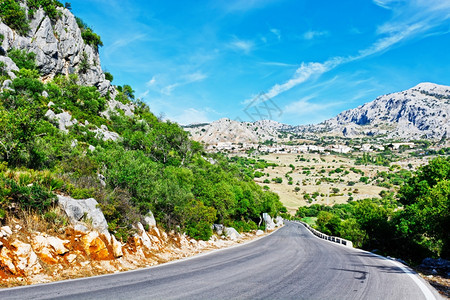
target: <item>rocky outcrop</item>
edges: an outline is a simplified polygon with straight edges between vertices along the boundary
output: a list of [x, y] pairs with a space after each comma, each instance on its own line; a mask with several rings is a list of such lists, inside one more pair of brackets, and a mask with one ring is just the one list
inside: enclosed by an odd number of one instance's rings
[[[73, 14], [68, 10], [64, 8], [58, 8], [60, 15], [56, 21], [52, 21], [41, 8], [35, 12], [30, 24], [30, 30], [27, 36], [21, 36], [5, 24], [0, 22], [0, 32], [4, 37], [1, 47], [5, 53], [14, 48], [25, 50], [36, 54], [36, 62], [40, 72], [45, 80], [49, 80], [59, 74], [67, 75], [75, 73], [79, 75], [80, 84], [85, 85], [94, 86], [98, 88], [102, 95], [106, 95], [109, 92], [113, 100], [117, 93], [115, 89], [105, 77], [101, 68], [99, 56], [97, 50], [90, 45], [85, 44], [81, 35], [81, 31]], [[0, 61], [4, 61], [8, 71], [17, 70], [17, 66], [7, 57], [1, 57]], [[88, 60], [89, 68], [84, 72], [80, 72], [79, 66], [84, 57]]]
[[82, 220], [91, 222], [93, 228], [102, 234], [106, 236], [109, 241], [110, 235], [108, 231], [108, 225], [106, 220], [102, 212], [98, 206], [98, 202], [92, 198], [79, 200], [64, 196], [57, 195], [58, 199], [58, 204], [65, 212], [69, 218], [71, 224], [76, 225], [80, 225], [85, 226]]
[[241, 236], [237, 231], [235, 228], [231, 227], [224, 227], [223, 233], [224, 233], [227, 238], [234, 241], [235, 240], [237, 240], [241, 238]]
[[271, 230], [275, 229], [276, 226], [272, 219], [268, 213], [263, 213], [262, 217], [266, 226], [266, 230]]

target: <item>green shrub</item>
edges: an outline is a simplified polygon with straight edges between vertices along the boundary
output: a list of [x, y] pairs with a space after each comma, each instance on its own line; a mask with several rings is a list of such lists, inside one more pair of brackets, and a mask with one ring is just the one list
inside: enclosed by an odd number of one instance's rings
[[90, 65], [88, 56], [86, 52], [82, 52], [82, 56], [80, 61], [78, 69], [79, 73], [84, 74], [89, 70], [91, 66]]
[[98, 48], [99, 46], [103, 46], [100, 36], [93, 32], [93, 30], [80, 18], [76, 17], [76, 20], [79, 27], [81, 31], [81, 35], [83, 39], [86, 44], [91, 45], [98, 53]]
[[26, 210], [36, 211], [40, 213], [43, 213], [56, 203], [56, 196], [41, 185], [36, 183], [29, 185], [24, 186], [20, 184], [13, 179], [2, 176], [0, 178], [0, 187], [3, 191], [0, 196], [6, 198], [10, 202], [17, 203], [21, 209]]
[[26, 35], [30, 29], [29, 22], [26, 16], [26, 13], [24, 9], [20, 7], [18, 1], [12, 0], [2, 0], [0, 3], [0, 16], [3, 22], [14, 30], [18, 31], [20, 35]]
[[27, 0], [27, 5], [29, 9], [28, 12], [30, 17], [33, 17], [36, 10], [40, 8], [42, 8], [50, 19], [55, 20], [60, 16], [60, 14], [57, 9], [57, 7], [63, 7], [62, 3], [58, 1], [54, 0]]
[[112, 82], [114, 78], [112, 74], [109, 72], [104, 72], [105, 78], [107, 80], [111, 82]]
[[28, 52], [25, 50], [16, 49], [12, 49], [8, 51], [8, 57], [12, 59], [19, 69], [23, 69], [22, 68], [26, 69], [33, 70], [37, 69], [36, 64], [36, 54], [32, 52]]

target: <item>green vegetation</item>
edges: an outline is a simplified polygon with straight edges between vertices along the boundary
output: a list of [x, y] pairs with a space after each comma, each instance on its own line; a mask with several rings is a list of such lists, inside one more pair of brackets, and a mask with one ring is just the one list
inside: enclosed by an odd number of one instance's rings
[[445, 258], [450, 258], [450, 239], [447, 231], [450, 226], [450, 157], [438, 157], [419, 169], [413, 177], [402, 171], [404, 184], [400, 189], [395, 200], [393, 193], [383, 191], [380, 195], [382, 199], [368, 199], [337, 205], [331, 207], [315, 204], [308, 207], [300, 207], [295, 215], [299, 218], [308, 218], [315, 217], [315, 227], [326, 234], [338, 236], [351, 240], [356, 246], [371, 250], [377, 249], [383, 253], [402, 257], [414, 261], [419, 261], [427, 256], [439, 256]]
[[14, 30], [18, 31], [20, 35], [24, 35], [30, 30], [29, 21], [27, 18], [26, 13], [24, 9], [20, 7], [19, 2], [14, 0], [0, 0], [0, 16], [3, 22]]
[[[189, 140], [187, 133], [175, 123], [161, 121], [151, 113], [147, 105], [135, 99], [133, 89], [125, 84], [118, 92], [126, 103], [132, 102], [135, 107], [135, 116], [129, 117], [120, 111], [106, 119], [99, 114], [105, 109], [106, 100], [95, 87], [77, 85], [77, 75], [57, 76], [48, 83], [41, 82], [34, 63], [34, 55], [12, 50], [9, 54], [22, 65], [11, 85], [11, 90], [5, 89], [0, 95], [0, 186], [0, 220], [19, 214], [15, 207], [40, 214], [45, 220], [57, 220], [52, 209], [55, 201], [55, 193], [64, 193], [76, 198], [94, 197], [99, 203], [108, 222], [109, 230], [124, 242], [133, 232], [129, 225], [140, 221], [151, 209], [160, 225], [168, 229], [178, 229], [197, 239], [207, 239], [212, 235], [211, 227], [212, 223], [220, 223], [244, 231], [256, 229], [262, 213], [266, 212], [273, 216], [284, 210], [277, 195], [258, 186], [253, 180], [255, 174], [263, 176], [262, 170], [271, 164], [264, 161], [229, 158], [220, 154], [208, 156], [199, 143]], [[68, 133], [60, 131], [54, 122], [45, 118], [49, 102], [53, 103], [51, 109], [56, 113], [68, 111], [79, 123], [68, 128]], [[115, 142], [102, 140], [95, 131], [102, 124], [122, 137]], [[106, 187], [100, 184], [98, 173], [106, 177]], [[94, 151], [87, 149], [91, 145], [95, 147]]]
[[98, 52], [98, 48], [99, 46], [103, 46], [103, 42], [101, 40], [100, 36], [95, 33], [92, 29], [92, 28], [87, 25], [81, 18], [77, 17], [76, 18], [77, 24], [81, 31], [81, 35], [85, 43], [92, 46], [94, 50]]
[[[0, 16], [3, 22], [7, 25], [13, 29], [17, 31], [22, 35], [26, 35], [30, 29], [30, 21], [27, 17], [26, 11], [20, 5], [20, 1], [14, 0], [0, 0]], [[27, 0], [26, 2], [29, 9], [28, 12], [28, 17], [33, 19], [36, 9], [42, 8], [46, 13], [52, 20], [56, 20], [60, 15], [57, 9], [59, 7], [64, 7], [59, 1], [53, 0]]]
[[60, 14], [57, 9], [59, 7], [63, 7], [63, 5], [61, 2], [54, 0], [27, 0], [27, 4], [28, 8], [29, 8], [28, 13], [31, 18], [33, 17], [36, 10], [40, 8], [42, 8], [50, 19], [55, 20], [60, 16]]

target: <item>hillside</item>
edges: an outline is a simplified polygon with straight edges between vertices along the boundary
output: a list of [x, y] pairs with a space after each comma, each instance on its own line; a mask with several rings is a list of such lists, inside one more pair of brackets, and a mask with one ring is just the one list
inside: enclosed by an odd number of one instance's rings
[[393, 93], [381, 96], [372, 101], [353, 109], [345, 111], [335, 117], [318, 124], [308, 125], [292, 126], [268, 120], [253, 122], [240, 122], [227, 119], [223, 119], [207, 124], [185, 126], [185, 130], [189, 131], [194, 140], [203, 142], [207, 144], [214, 144], [228, 142], [236, 144], [241, 143], [254, 143], [263, 142], [267, 140], [280, 141], [292, 134], [298, 134], [308, 138], [314, 138], [318, 136], [363, 137], [370, 137], [408, 140], [423, 139], [438, 140], [448, 138], [450, 134], [450, 87], [429, 83], [422, 83], [405, 91]]
[[276, 141], [281, 140], [280, 131], [282, 129], [289, 128], [289, 126], [270, 120], [262, 120], [254, 122], [241, 122], [225, 118], [221, 119], [208, 124], [201, 124], [184, 126], [184, 129], [190, 133], [193, 140], [210, 144], [229, 142], [236, 144], [241, 143], [256, 143], [263, 142], [267, 140], [272, 140]]
[[[239, 232], [254, 232], [258, 229], [264, 229], [263, 213], [275, 217], [283, 208], [277, 195], [256, 185], [248, 175], [221, 156], [209, 157], [200, 144], [189, 139], [188, 134], [178, 124], [158, 120], [146, 104], [135, 98], [133, 89], [128, 85], [112, 85], [113, 75], [102, 71], [98, 51], [102, 43], [100, 37], [85, 23], [74, 15], [58, 1], [25, 1], [1, 0], [0, 5], [1, 68], [0, 87], [0, 280], [38, 275], [41, 271], [55, 275], [62, 266], [77, 272], [79, 277], [89, 267], [111, 272], [149, 263], [166, 261], [175, 248], [194, 249], [200, 240], [240, 238]], [[215, 235], [212, 224], [221, 229], [220, 235]], [[126, 257], [118, 262], [113, 259]], [[210, 245], [203, 243], [201, 249]], [[102, 265], [103, 260], [111, 263]]]
[[344, 111], [335, 117], [316, 125], [306, 126], [298, 126], [294, 128], [294, 132], [311, 133], [316, 133], [349, 137], [364, 136], [383, 137], [408, 140], [415, 139], [428, 139], [437, 140], [450, 137], [450, 87], [429, 83], [421, 83], [414, 87], [405, 91], [383, 95], [370, 102], [351, 110]]

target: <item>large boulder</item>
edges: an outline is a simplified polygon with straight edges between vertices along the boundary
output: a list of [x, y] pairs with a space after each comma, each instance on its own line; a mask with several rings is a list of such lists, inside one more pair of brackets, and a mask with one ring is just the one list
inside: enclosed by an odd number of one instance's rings
[[213, 224], [212, 227], [213, 231], [217, 233], [219, 236], [223, 234], [224, 229], [224, 225], [222, 224]]
[[266, 230], [273, 230], [275, 228], [275, 224], [272, 219], [268, 213], [263, 213], [263, 217], [262, 215], [264, 221], [266, 225]]
[[241, 236], [237, 231], [235, 228], [231, 227], [224, 227], [224, 233], [228, 238], [232, 240], [236, 240], [241, 238]]
[[108, 225], [106, 220], [102, 212], [98, 206], [98, 202], [92, 198], [79, 200], [69, 197], [65, 196], [57, 195], [58, 199], [58, 203], [61, 208], [65, 211], [72, 225], [80, 225], [80, 222], [83, 226], [83, 218], [92, 222], [92, 227], [100, 233], [105, 235], [109, 241], [111, 239], [110, 235], [108, 231]]
[[6, 267], [12, 274], [17, 275], [21, 275], [28, 276], [33, 275], [38, 273], [43, 269], [39, 262], [36, 254], [33, 250], [30, 244], [25, 243], [18, 240], [14, 240], [10, 245], [10, 248], [2, 247], [0, 254], [0, 267]]
[[31, 242], [33, 249], [44, 262], [52, 264], [58, 263], [61, 256], [69, 252], [65, 245], [71, 241], [65, 240], [59, 239], [59, 238], [40, 233], [32, 238]]
[[98, 231], [92, 231], [82, 236], [80, 240], [85, 251], [87, 255], [89, 255], [92, 259], [97, 260], [107, 260], [112, 259], [112, 255], [110, 254], [106, 245], [104, 241], [100, 237]]
[[275, 225], [276, 227], [280, 227], [284, 225], [284, 221], [282, 217], [281, 216], [277, 216], [275, 220]]

